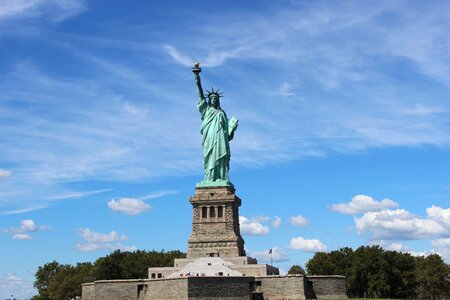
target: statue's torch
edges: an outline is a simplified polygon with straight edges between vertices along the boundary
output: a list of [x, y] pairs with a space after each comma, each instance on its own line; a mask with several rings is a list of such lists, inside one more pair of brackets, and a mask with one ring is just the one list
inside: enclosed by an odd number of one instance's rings
[[197, 61], [197, 63], [196, 61], [192, 70], [194, 74], [198, 75], [201, 71], [201, 68], [198, 66], [200, 66], [200, 62]]

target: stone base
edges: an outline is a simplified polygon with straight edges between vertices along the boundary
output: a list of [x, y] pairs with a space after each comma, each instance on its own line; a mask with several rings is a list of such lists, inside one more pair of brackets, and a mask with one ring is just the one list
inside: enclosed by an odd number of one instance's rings
[[287, 299], [295, 300], [314, 299], [347, 299], [344, 276], [317, 276], [289, 275], [287, 276], [265, 276], [261, 277], [247, 276], [190, 276], [174, 278], [121, 280], [103, 280], [82, 284], [82, 300], [89, 300], [176, 300], [204, 300], [208, 299], [223, 300], [264, 299], [278, 300]]
[[197, 187], [195, 195], [189, 198], [193, 208], [192, 233], [188, 241], [188, 247], [187, 258], [216, 257], [228, 257], [245, 256], [244, 242], [240, 234], [239, 225], [239, 216], [238, 209], [241, 203], [241, 199], [235, 195], [235, 189], [231, 186], [216, 187]]

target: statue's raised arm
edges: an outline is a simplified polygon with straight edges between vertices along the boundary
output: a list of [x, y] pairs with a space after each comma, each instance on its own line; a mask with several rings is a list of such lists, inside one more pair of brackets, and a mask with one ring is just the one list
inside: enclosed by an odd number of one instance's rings
[[203, 91], [201, 84], [201, 82], [200, 75], [199, 75], [201, 71], [200, 64], [201, 63], [197, 62], [194, 64], [193, 71], [194, 75], [195, 73], [195, 79], [197, 87], [198, 93], [200, 99], [205, 99]]
[[231, 156], [229, 142], [233, 139], [235, 131], [238, 125], [238, 120], [235, 118], [228, 119], [226, 113], [220, 108], [220, 101], [221, 93], [217, 90], [207, 91], [207, 100], [204, 95], [199, 74], [201, 71], [198, 61], [193, 67], [199, 98], [197, 105], [201, 115], [202, 124], [201, 129], [204, 164], [204, 180], [197, 184], [198, 187], [232, 186], [228, 176], [230, 156]]

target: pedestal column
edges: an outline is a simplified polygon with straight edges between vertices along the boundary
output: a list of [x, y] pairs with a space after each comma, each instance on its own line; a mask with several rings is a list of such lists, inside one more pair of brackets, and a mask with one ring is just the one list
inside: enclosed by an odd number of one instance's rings
[[[190, 202], [193, 206], [193, 220], [192, 233], [188, 241], [188, 249], [187, 258], [196, 258], [208, 256], [230, 257], [245, 256], [244, 242], [240, 234], [238, 209], [241, 204], [241, 199], [235, 195], [234, 187], [228, 186], [226, 187], [198, 187], [194, 196], [190, 196]], [[213, 210], [214, 217], [210, 217]]]

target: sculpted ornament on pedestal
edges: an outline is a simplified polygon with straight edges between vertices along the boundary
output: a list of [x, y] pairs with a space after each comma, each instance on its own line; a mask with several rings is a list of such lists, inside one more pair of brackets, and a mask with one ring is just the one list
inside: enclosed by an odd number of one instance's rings
[[232, 186], [228, 176], [230, 156], [231, 156], [229, 143], [233, 138], [234, 132], [238, 126], [238, 119], [234, 118], [228, 119], [226, 113], [221, 109], [220, 104], [221, 93], [217, 90], [206, 91], [208, 96], [205, 97], [201, 84], [200, 75], [201, 69], [198, 62], [194, 65], [193, 71], [195, 77], [199, 98], [197, 106], [201, 115], [202, 124], [200, 132], [202, 136], [203, 155], [204, 163], [204, 180], [197, 184], [198, 187]]

